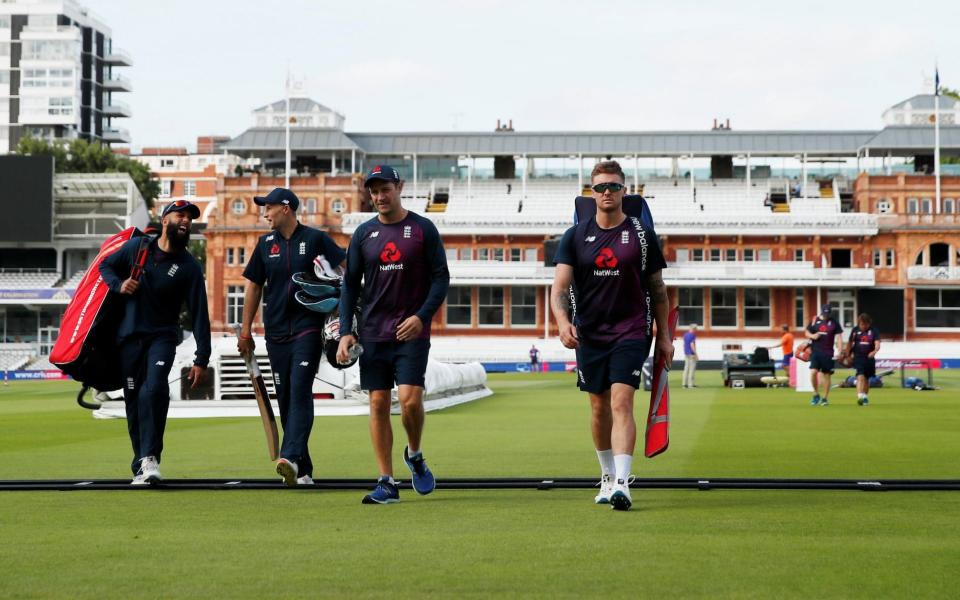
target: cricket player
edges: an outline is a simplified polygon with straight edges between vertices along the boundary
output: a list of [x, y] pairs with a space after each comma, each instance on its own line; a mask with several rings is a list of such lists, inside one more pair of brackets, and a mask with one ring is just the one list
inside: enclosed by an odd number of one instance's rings
[[266, 196], [253, 198], [256, 204], [262, 206], [264, 219], [269, 223], [271, 231], [261, 236], [243, 273], [246, 280], [241, 330], [238, 341], [238, 350], [241, 354], [254, 351], [255, 346], [252, 334], [253, 323], [262, 299], [266, 347], [271, 366], [283, 430], [283, 438], [276, 470], [287, 486], [312, 485], [313, 464], [307, 447], [314, 419], [313, 385], [323, 350], [322, 333], [326, 315], [308, 309], [295, 300], [295, 292], [299, 289], [290, 279], [295, 272], [313, 272], [315, 258], [322, 254], [332, 266], [342, 265], [346, 254], [325, 232], [301, 224], [297, 219], [298, 197], [290, 189], [276, 188]]
[[628, 510], [632, 504], [629, 485], [636, 434], [633, 410], [635, 392], [640, 387], [642, 367], [653, 341], [653, 320], [657, 326], [655, 353], [665, 355], [672, 362], [673, 348], [668, 325], [668, 298], [661, 271], [666, 265], [653, 230], [623, 213], [622, 202], [626, 190], [624, 173], [616, 161], [597, 163], [590, 177], [597, 207], [596, 216], [580, 223], [566, 231], [555, 254], [556, 271], [551, 293], [551, 305], [558, 323], [561, 342], [568, 348], [576, 349], [579, 389], [589, 394], [592, 412], [592, 434], [601, 469], [600, 491], [594, 501], [599, 504], [610, 504], [616, 510]]
[[880, 335], [878, 329], [872, 325], [872, 317], [866, 313], [861, 313], [858, 317], [858, 324], [852, 331], [845, 349], [846, 355], [851, 356], [856, 375], [857, 395], [857, 404], [862, 407], [869, 404], [868, 396], [870, 383], [870, 378], [876, 376], [875, 357], [880, 348]]
[[[404, 208], [399, 201], [404, 182], [393, 167], [382, 165], [373, 168], [364, 180], [378, 215], [359, 226], [352, 237], [348, 250], [347, 269], [341, 290], [339, 362], [346, 362], [351, 346], [359, 342], [364, 348], [359, 360], [361, 388], [369, 392], [371, 439], [380, 474], [375, 489], [363, 498], [364, 504], [383, 504], [397, 502], [400, 494], [393, 476], [392, 454], [393, 434], [390, 419], [392, 389], [396, 382], [403, 425], [408, 436], [403, 458], [412, 475], [413, 488], [421, 495], [428, 494], [435, 488], [435, 480], [424, 459], [421, 442], [424, 423], [423, 395], [430, 340], [431, 319], [446, 297], [449, 279], [445, 253], [438, 231], [431, 221]], [[358, 332], [353, 329], [352, 314], [361, 294], [363, 308]]]
[[[811, 382], [814, 392], [811, 402], [811, 406], [829, 406], [828, 396], [830, 391], [831, 376], [834, 371], [834, 348], [836, 340], [836, 355], [840, 355], [842, 348], [842, 328], [832, 315], [832, 306], [828, 303], [821, 306], [821, 312], [804, 332], [806, 338], [811, 340], [811, 354], [810, 358]], [[822, 388], [823, 394], [819, 394]]]
[[133, 485], [148, 485], [163, 480], [159, 468], [169, 401], [168, 379], [179, 339], [179, 317], [181, 308], [185, 302], [192, 318], [193, 332], [197, 347], [194, 363], [187, 377], [195, 388], [202, 380], [211, 354], [210, 328], [204, 275], [200, 263], [187, 251], [192, 221], [200, 216], [199, 207], [187, 201], [179, 200], [168, 205], [162, 212], [160, 236], [151, 240], [146, 247], [147, 256], [138, 280], [132, 276], [143, 238], [131, 239], [100, 263], [99, 272], [110, 291], [123, 296], [123, 315], [117, 333], [121, 362], [118, 366], [124, 379], [124, 398], [129, 435], [134, 455], [132, 463]]

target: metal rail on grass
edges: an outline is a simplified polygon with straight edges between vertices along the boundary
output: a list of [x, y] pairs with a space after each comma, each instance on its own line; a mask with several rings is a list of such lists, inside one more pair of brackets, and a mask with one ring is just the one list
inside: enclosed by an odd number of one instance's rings
[[[960, 491], [960, 480], [926, 479], [771, 479], [738, 478], [636, 478], [630, 486], [637, 489], [745, 490], [847, 490], [870, 491]], [[318, 479], [311, 485], [288, 488], [278, 479], [201, 479], [168, 479], [152, 486], [132, 486], [127, 479], [16, 480], [0, 480], [0, 491], [51, 491], [188, 490], [371, 490], [375, 484], [369, 479]], [[596, 478], [534, 478], [451, 478], [437, 480], [437, 490], [583, 489], [597, 487]], [[404, 489], [411, 489], [410, 481], [399, 481], [399, 486]]]

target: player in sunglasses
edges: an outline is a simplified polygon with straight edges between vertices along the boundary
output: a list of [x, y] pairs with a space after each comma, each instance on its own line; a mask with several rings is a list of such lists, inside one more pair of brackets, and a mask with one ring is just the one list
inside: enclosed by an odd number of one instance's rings
[[667, 326], [668, 298], [661, 271], [666, 265], [653, 230], [638, 219], [626, 215], [621, 208], [626, 190], [624, 173], [616, 161], [607, 161], [596, 164], [591, 176], [596, 215], [566, 230], [555, 255], [556, 271], [551, 293], [551, 305], [558, 322], [561, 342], [568, 348], [577, 349], [578, 387], [589, 395], [592, 411], [592, 434], [602, 473], [600, 491], [594, 501], [599, 504], [611, 504], [615, 510], [628, 510], [632, 504], [629, 481], [636, 438], [636, 426], [633, 414], [634, 395], [640, 384], [642, 367], [653, 341], [652, 322], [657, 322], [656, 353], [663, 353], [672, 361], [673, 349]]

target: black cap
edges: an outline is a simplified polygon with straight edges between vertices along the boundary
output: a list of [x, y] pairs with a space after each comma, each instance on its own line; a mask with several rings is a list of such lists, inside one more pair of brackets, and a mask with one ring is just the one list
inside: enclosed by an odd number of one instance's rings
[[377, 165], [372, 168], [365, 178], [364, 185], [366, 188], [373, 180], [380, 180], [389, 182], [398, 183], [401, 179], [398, 172], [393, 167], [386, 165]]
[[197, 219], [200, 217], [201, 213], [200, 209], [194, 204], [186, 200], [178, 200], [171, 203], [164, 208], [161, 214], [161, 219], [172, 212], [176, 212], [187, 211], [192, 219]]
[[264, 197], [254, 196], [254, 201], [257, 205], [264, 206], [268, 204], [280, 204], [289, 206], [292, 210], [296, 211], [299, 206], [299, 199], [291, 190], [284, 188], [276, 188]]

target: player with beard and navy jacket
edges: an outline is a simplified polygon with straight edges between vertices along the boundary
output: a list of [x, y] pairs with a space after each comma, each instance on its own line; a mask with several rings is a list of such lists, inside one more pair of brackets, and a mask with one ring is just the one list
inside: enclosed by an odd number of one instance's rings
[[169, 402], [168, 377], [172, 367], [177, 343], [180, 311], [185, 302], [193, 320], [193, 333], [197, 346], [195, 362], [188, 376], [194, 388], [202, 381], [211, 353], [210, 328], [204, 277], [200, 263], [187, 251], [192, 221], [200, 216], [199, 208], [190, 202], [179, 200], [168, 205], [161, 214], [162, 234], [147, 245], [147, 257], [138, 281], [130, 277], [144, 238], [135, 238], [125, 243], [118, 251], [104, 259], [99, 266], [100, 275], [111, 291], [124, 296], [123, 315], [117, 333], [121, 359], [119, 367], [125, 380], [124, 397], [129, 434], [134, 454], [132, 465], [133, 485], [147, 485], [161, 480], [159, 466]]
[[[347, 362], [350, 348], [359, 341], [364, 349], [360, 357], [361, 388], [369, 392], [372, 441], [380, 473], [376, 488], [362, 500], [366, 504], [383, 504], [399, 501], [399, 492], [393, 477], [392, 452], [393, 435], [390, 420], [391, 392], [396, 382], [408, 443], [404, 451], [405, 462], [412, 473], [413, 486], [419, 494], [428, 494], [434, 489], [435, 480], [423, 457], [421, 443], [424, 420], [423, 397], [432, 318], [446, 297], [449, 279], [445, 253], [438, 231], [431, 221], [402, 207], [400, 198], [403, 182], [394, 168], [384, 165], [373, 168], [364, 181], [378, 215], [359, 226], [353, 235], [348, 250], [346, 272], [342, 286], [340, 308], [342, 336], [338, 350], [338, 361]], [[363, 307], [358, 331], [354, 331], [353, 312], [361, 295]]]

